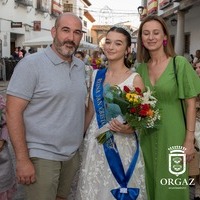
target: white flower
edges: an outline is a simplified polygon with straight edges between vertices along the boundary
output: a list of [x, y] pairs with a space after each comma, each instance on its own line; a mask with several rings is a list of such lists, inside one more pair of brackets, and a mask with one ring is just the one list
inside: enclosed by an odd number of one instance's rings
[[147, 87], [147, 91], [143, 93], [143, 99], [142, 97], [143, 101], [143, 104], [150, 104], [151, 106], [155, 106], [155, 105], [157, 101], [157, 100], [153, 95], [152, 97], [152, 92], [149, 87]]

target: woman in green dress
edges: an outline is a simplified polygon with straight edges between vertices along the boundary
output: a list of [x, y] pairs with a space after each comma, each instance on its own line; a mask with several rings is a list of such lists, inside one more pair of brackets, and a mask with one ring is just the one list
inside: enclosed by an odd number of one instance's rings
[[[165, 22], [161, 17], [154, 15], [146, 17], [142, 22], [139, 28], [138, 39], [137, 59], [140, 64], [137, 70], [142, 77], [145, 84], [147, 86], [154, 91], [157, 98], [161, 114], [161, 120], [158, 126], [153, 129], [147, 129], [141, 132], [140, 137], [140, 142], [143, 152], [145, 163], [145, 168], [146, 182], [149, 200], [167, 200], [171, 199], [176, 200], [189, 200], [189, 185], [194, 184], [188, 178], [187, 165], [193, 158], [195, 150], [194, 148], [195, 110], [195, 105], [196, 97], [200, 92], [200, 80], [190, 64], [183, 56], [176, 56], [175, 62], [176, 64], [177, 80], [174, 72], [173, 57], [175, 57], [175, 53], [173, 49]], [[183, 100], [184, 114], [181, 104], [181, 99]]]

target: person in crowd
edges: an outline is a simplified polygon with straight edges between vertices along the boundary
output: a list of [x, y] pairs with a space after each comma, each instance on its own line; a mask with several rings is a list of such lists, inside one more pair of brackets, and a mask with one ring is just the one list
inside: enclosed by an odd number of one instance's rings
[[194, 55], [192, 54], [190, 54], [188, 59], [191, 64], [193, 64], [194, 59]]
[[104, 53], [104, 50], [101, 48], [99, 48], [99, 57], [100, 57], [102, 62], [101, 63], [101, 68], [105, 68], [106, 67], [107, 59]]
[[23, 57], [25, 57], [25, 55], [27, 52], [24, 46], [21, 50]]
[[[103, 69], [94, 70], [92, 78], [92, 84], [88, 108], [86, 114], [85, 130], [87, 129], [81, 152], [81, 166], [78, 178], [77, 190], [74, 190], [71, 196], [78, 200], [84, 200], [88, 199], [93, 200], [108, 200], [121, 199], [125, 195], [127, 199], [132, 199], [134, 195], [138, 195], [137, 200], [143, 200], [147, 199], [146, 194], [143, 157], [137, 145], [136, 133], [134, 135], [132, 128], [127, 124], [122, 124], [117, 118], [110, 121], [108, 117], [106, 121], [109, 122], [111, 130], [117, 132], [113, 135], [114, 139], [111, 143], [101, 144], [98, 143], [96, 138], [97, 134], [96, 133], [100, 126], [101, 120], [107, 117], [103, 113], [109, 112], [109, 108], [106, 106], [103, 108], [100, 106], [105, 104], [103, 94], [109, 84], [110, 86], [118, 85], [122, 90], [125, 85], [133, 87], [138, 87], [144, 90], [144, 85], [141, 78], [137, 73], [133, 73], [130, 69], [130, 64], [127, 59], [131, 46], [131, 36], [128, 28], [121, 26], [114, 26], [107, 33], [105, 41], [104, 52], [108, 60], [108, 67]], [[139, 150], [139, 156], [135, 163], [135, 170], [129, 174], [130, 179], [127, 185], [121, 185], [121, 181], [117, 182], [117, 179], [115, 171], [123, 177], [125, 172], [127, 175], [127, 171], [130, 167], [133, 156]], [[109, 151], [116, 148], [116, 155], [109, 158], [106, 156], [111, 152]], [[119, 170], [120, 166], [120, 161], [115, 160], [118, 155], [120, 155], [123, 169]], [[110, 112], [111, 117], [116, 117], [114, 109], [113, 112]], [[114, 197], [118, 193], [118, 198]], [[133, 189], [137, 191], [128, 191]], [[127, 176], [124, 180], [128, 180]], [[114, 147], [115, 142], [117, 147]], [[123, 187], [118, 190], [115, 188], [119, 188]], [[128, 195], [133, 195], [132, 198]], [[112, 146], [113, 148], [108, 148]], [[113, 166], [111, 166], [113, 161]]]
[[[190, 162], [189, 169], [189, 175], [196, 181], [194, 181], [195, 183], [194, 188], [195, 186], [194, 193], [194, 200], [200, 200], [200, 151], [199, 153], [200, 149], [200, 94], [199, 94], [196, 99], [196, 118], [195, 135], [195, 146], [196, 150], [197, 150], [195, 154], [195, 158]], [[200, 77], [200, 60], [199, 62], [195, 64], [194, 68], [198, 76]]]
[[84, 61], [84, 52], [80, 51], [76, 51], [74, 55], [81, 60]]
[[[145, 18], [140, 25], [138, 34], [137, 59], [140, 64], [136, 71], [141, 75], [145, 85], [155, 92], [161, 112], [161, 123], [158, 127], [151, 129], [146, 129], [140, 133], [140, 142], [144, 156], [146, 181], [148, 196], [148, 200], [167, 200], [171, 199], [184, 200], [189, 200], [189, 183], [183, 186], [178, 184], [175, 180], [188, 181], [188, 171], [185, 165], [193, 159], [195, 151], [194, 146], [194, 142], [195, 120], [196, 116], [195, 107], [196, 97], [200, 92], [200, 80], [187, 59], [182, 56], [176, 56], [171, 43], [169, 33], [165, 21], [160, 17], [156, 15], [150, 15]], [[173, 150], [178, 150], [183, 157], [173, 157]], [[176, 69], [174, 72], [174, 60], [175, 59]], [[183, 101], [183, 110], [181, 105], [181, 99]], [[172, 182], [164, 182], [169, 180]], [[186, 162], [184, 159], [186, 156]]]
[[94, 50], [91, 57], [90, 56], [89, 61], [90, 65], [94, 68], [92, 69], [97, 69], [101, 68], [102, 60], [99, 56], [99, 51], [95, 50]]
[[26, 52], [25, 56], [27, 56], [33, 53], [34, 52], [32, 48], [30, 48], [29, 47], [28, 52]]
[[24, 57], [23, 54], [24, 54], [21, 48], [22, 47], [18, 47], [18, 51], [19, 59], [20, 60]]
[[[88, 65], [85, 64], [85, 72], [86, 84], [89, 92], [90, 86], [92, 73], [93, 69], [92, 66]], [[83, 61], [84, 61], [84, 53], [81, 51], [76, 51], [75, 56]]]
[[19, 58], [19, 54], [18, 47], [15, 47], [15, 50], [12, 54], [13, 59], [19, 61], [20, 59]]
[[5, 111], [6, 107], [5, 106], [5, 100], [3, 96], [1, 94], [0, 97], [0, 128], [1, 126], [0, 133], [0, 200], [12, 200], [14, 197], [16, 193], [16, 180], [14, 168], [12, 161], [12, 158], [11, 153], [9, 147], [9, 143], [10, 141], [8, 136], [8, 132], [6, 124]]
[[85, 110], [85, 104], [87, 93], [85, 81], [84, 63], [73, 55], [80, 43], [83, 33], [81, 19], [72, 13], [64, 13], [57, 17], [54, 27], [50, 30], [53, 38], [53, 43], [42, 51], [35, 53], [24, 58], [18, 64], [15, 69], [7, 88], [7, 110], [6, 114], [9, 133], [14, 149], [16, 157], [16, 169], [18, 182], [24, 185], [27, 200], [62, 200], [66, 199], [70, 188], [71, 182], [79, 166], [79, 155], [77, 151], [82, 141], [84, 132]]
[[192, 63], [194, 68], [195, 66], [199, 61], [200, 63], [200, 49], [198, 49], [197, 51], [196, 49], [195, 56], [195, 58], [194, 56]]
[[83, 50], [84, 55], [84, 59], [83, 60], [86, 65], [90, 65], [89, 60], [90, 56], [87, 52], [87, 50]]

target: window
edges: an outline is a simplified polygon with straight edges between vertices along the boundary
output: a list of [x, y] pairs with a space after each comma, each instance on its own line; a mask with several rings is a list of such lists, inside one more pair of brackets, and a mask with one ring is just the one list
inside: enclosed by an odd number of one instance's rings
[[87, 21], [84, 20], [83, 23], [85, 28], [86, 26], [87, 28]]
[[66, 2], [63, 6], [63, 12], [73, 12], [73, 4], [66, 4]]
[[51, 6], [49, 1], [47, 0], [37, 0], [37, 9], [40, 11], [45, 12], [49, 12], [50, 8], [50, 6]]
[[[184, 38], [185, 43], [184, 46], [184, 53], [189, 54], [190, 52], [190, 33], [185, 33]], [[173, 47], [175, 47], [175, 37], [176, 36], [172, 35], [170, 36]]]
[[185, 41], [185, 49], [184, 53], [185, 53], [189, 54], [190, 52], [190, 33], [185, 33], [184, 39]]

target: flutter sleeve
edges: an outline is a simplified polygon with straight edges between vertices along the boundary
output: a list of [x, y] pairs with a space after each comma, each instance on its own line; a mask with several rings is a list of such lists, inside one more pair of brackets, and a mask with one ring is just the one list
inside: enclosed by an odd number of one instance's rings
[[190, 63], [188, 62], [186, 58], [181, 56], [177, 56], [175, 62], [176, 60], [176, 67], [177, 73], [179, 98], [182, 99], [190, 98], [195, 97], [199, 94], [200, 94], [200, 79]]

